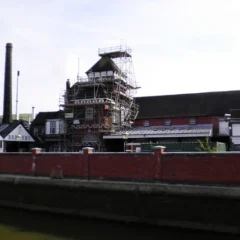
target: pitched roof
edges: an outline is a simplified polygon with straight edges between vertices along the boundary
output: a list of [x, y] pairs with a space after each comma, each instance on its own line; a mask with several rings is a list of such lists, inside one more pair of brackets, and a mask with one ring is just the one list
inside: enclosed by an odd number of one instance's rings
[[[212, 136], [213, 125], [211, 124], [198, 124], [194, 125], [183, 125], [163, 126], [159, 126], [139, 127], [135, 127], [128, 130], [127, 129], [128, 137], [129, 138], [157, 138], [162, 137], [160, 138], [179, 137], [199, 137]], [[126, 133], [125, 129], [117, 132], [110, 135], [103, 136], [103, 139], [123, 139], [123, 138]]]
[[49, 119], [59, 119], [61, 115], [64, 112], [60, 111], [55, 111], [51, 112], [39, 112], [32, 123], [32, 125], [40, 125], [45, 124], [46, 120]]
[[0, 124], [0, 134], [1, 136], [1, 132], [10, 125], [8, 124]]
[[3, 124], [5, 125], [2, 130], [1, 129], [0, 135], [4, 138], [14, 129], [19, 125], [19, 122], [17, 121], [12, 122], [14, 123], [7, 124]]
[[112, 71], [121, 72], [121, 71], [112, 59], [107, 56], [102, 56], [100, 60], [93, 65], [86, 73], [87, 74], [91, 72], [97, 72], [108, 71]]
[[21, 120], [15, 120], [15, 121], [9, 124], [1, 124], [0, 127], [0, 135], [4, 138], [11, 132], [20, 124], [21, 124], [26, 131], [31, 135], [26, 127], [26, 125], [25, 121]]
[[231, 109], [240, 109], [240, 91], [223, 91], [221, 92], [214, 92], [196, 93], [184, 94], [172, 95], [154, 96], [140, 97], [136, 97], [136, 101], [139, 105], [140, 109], [137, 119], [160, 118], [178, 117], [191, 116], [224, 116], [225, 113], [229, 113]]

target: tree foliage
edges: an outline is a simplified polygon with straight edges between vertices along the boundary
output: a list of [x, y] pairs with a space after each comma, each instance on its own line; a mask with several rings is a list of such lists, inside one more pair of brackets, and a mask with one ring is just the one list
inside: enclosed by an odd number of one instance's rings
[[197, 140], [199, 144], [199, 148], [198, 149], [199, 151], [208, 152], [215, 152], [217, 151], [217, 147], [213, 147], [211, 144], [210, 139], [209, 141], [209, 137], [207, 137], [206, 136], [205, 141]]

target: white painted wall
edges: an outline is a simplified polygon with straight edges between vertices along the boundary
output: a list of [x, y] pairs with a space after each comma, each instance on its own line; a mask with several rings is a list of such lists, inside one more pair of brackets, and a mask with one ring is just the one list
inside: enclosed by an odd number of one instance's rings
[[230, 133], [229, 130], [229, 122], [228, 122], [224, 120], [220, 121], [219, 122], [219, 134], [222, 135], [228, 135], [228, 137]]
[[232, 136], [239, 136], [240, 138], [240, 123], [236, 123], [232, 124]]
[[0, 135], [0, 152], [3, 152], [3, 148], [4, 144], [3, 139]]
[[45, 124], [45, 133], [46, 135], [50, 134], [50, 122], [48, 119]]
[[20, 124], [4, 138], [4, 141], [15, 141], [20, 142], [18, 141], [23, 142], [34, 142], [34, 140], [31, 136], [22, 125], [23, 124]]
[[113, 71], [107, 71], [107, 76], [113, 76]]
[[232, 138], [232, 143], [236, 145], [239, 144], [240, 144], [240, 137], [232, 137], [231, 140]]
[[106, 72], [101, 72], [101, 76], [104, 77], [108, 76], [107, 75], [107, 72], [105, 71]]
[[63, 120], [59, 120], [59, 132], [60, 134], [64, 134], [65, 131], [64, 126], [64, 121]]
[[100, 72], [95, 72], [95, 77], [100, 77]]

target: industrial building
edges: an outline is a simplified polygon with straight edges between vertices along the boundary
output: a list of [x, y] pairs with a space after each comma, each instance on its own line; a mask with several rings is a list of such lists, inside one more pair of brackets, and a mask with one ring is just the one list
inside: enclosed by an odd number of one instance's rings
[[81, 151], [82, 147], [91, 146], [97, 151], [139, 151], [143, 144], [155, 144], [168, 146], [166, 151], [196, 151], [198, 146], [198, 140], [203, 140], [208, 136], [213, 143], [224, 143], [226, 149], [233, 149], [229, 129], [229, 122], [223, 117], [233, 109], [240, 109], [239, 99], [240, 91], [229, 91], [155, 96], [136, 97], [136, 92], [139, 87], [134, 77], [131, 50], [126, 47], [119, 46], [114, 48], [99, 49], [98, 54], [100, 58], [86, 73], [86, 78], [77, 77], [77, 81], [71, 85], [68, 79], [66, 83], [66, 89], [60, 104], [60, 110], [55, 112], [40, 112], [36, 117], [31, 126], [31, 132], [35, 137], [37, 145], [48, 151]]
[[66, 84], [66, 90], [61, 108], [64, 113], [61, 123], [65, 126], [62, 149], [70, 149], [73, 151], [78, 151], [87, 146], [91, 146], [97, 151], [103, 151], [106, 147], [102, 140], [103, 135], [115, 132], [127, 128], [131, 128], [138, 114], [138, 106], [135, 101], [134, 94], [138, 87], [135, 81], [133, 73], [131, 50], [125, 46], [119, 46], [119, 47], [99, 49], [98, 54], [100, 58], [86, 73], [87, 78], [78, 78], [76, 83], [70, 86], [69, 79]]
[[136, 119], [134, 127], [128, 130], [126, 135], [125, 131], [119, 131], [103, 137], [107, 142], [111, 150], [113, 146], [122, 144], [123, 138], [127, 138], [127, 143], [134, 143], [135, 146], [141, 145], [141, 143], [149, 143], [167, 146], [167, 150], [178, 151], [196, 151], [199, 146], [198, 140], [203, 140], [208, 137], [214, 142], [224, 143], [226, 145], [226, 149], [234, 149], [231, 140], [231, 135], [232, 131], [229, 131], [229, 121], [226, 121], [225, 115], [230, 113], [232, 109], [239, 109], [240, 105], [238, 100], [240, 96], [240, 91], [224, 91], [220, 92], [215, 92], [197, 93], [157, 96], [136, 97], [136, 102], [139, 106], [139, 113]]
[[[174, 145], [173, 151], [181, 151], [185, 150], [179, 146], [183, 143], [194, 143], [208, 136], [212, 142], [221, 142], [226, 144], [227, 149], [232, 149], [239, 144], [236, 128], [239, 119], [235, 118], [226, 121], [225, 115], [230, 113], [234, 109], [240, 109], [239, 101], [240, 91], [230, 91], [156, 96], [136, 97], [136, 92], [139, 86], [134, 77], [131, 49], [126, 46], [122, 46], [111, 48], [99, 49], [98, 54], [100, 58], [86, 73], [86, 77], [77, 77], [77, 81], [71, 85], [70, 80], [66, 80], [66, 88], [61, 101], [59, 110], [54, 112], [40, 112], [32, 122], [29, 130], [30, 114], [27, 115], [28, 121], [19, 121], [12, 113], [12, 43], [7, 43], [6, 48], [5, 77], [4, 88], [4, 104], [2, 120], [0, 127], [0, 141], [1, 151], [4, 151], [3, 142], [12, 141], [27, 141], [29, 146], [25, 145], [23, 149], [27, 150], [34, 144], [46, 151], [81, 151], [83, 147], [89, 146], [98, 151], [113, 151], [138, 150], [141, 145], [145, 143], [167, 145], [168, 150]], [[26, 131], [25, 135], [18, 134], [13, 138], [9, 134], [20, 127]], [[14, 151], [19, 150], [15, 145], [9, 143], [5, 150]]]
[[[97, 151], [106, 151], [107, 147], [103, 140], [103, 136], [122, 130], [132, 128], [139, 111], [139, 107], [134, 98], [136, 91], [139, 87], [134, 77], [132, 61], [131, 50], [126, 46], [120, 46], [118, 47], [99, 49], [98, 54], [100, 58], [86, 73], [87, 76], [83, 78], [78, 76], [76, 82], [71, 86], [69, 79], [66, 83], [66, 90], [63, 96], [59, 111], [51, 113], [49, 112], [40, 112], [36, 117], [31, 126], [31, 131], [37, 139], [38, 144], [44, 147], [45, 151], [79, 151], [84, 147], [92, 147]], [[43, 127], [45, 130], [45, 134], [38, 134], [43, 132]]]

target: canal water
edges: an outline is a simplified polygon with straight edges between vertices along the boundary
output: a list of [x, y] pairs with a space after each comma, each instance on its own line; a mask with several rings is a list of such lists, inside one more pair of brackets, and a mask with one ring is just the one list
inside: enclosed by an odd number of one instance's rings
[[220, 240], [227, 239], [231, 240], [235, 239], [239, 239], [240, 236], [229, 235], [223, 234], [197, 231], [183, 230], [176, 228], [158, 227], [135, 224], [131, 224], [98, 220], [77, 218], [55, 215], [38, 213], [2, 208], [0, 208], [0, 240], [72, 240], [78, 239], [83, 240], [96, 240], [100, 239], [109, 240], [118, 240], [122, 239], [139, 240], [165, 240], [180, 239], [191, 240], [199, 239], [203, 240], [208, 237], [212, 240]]

